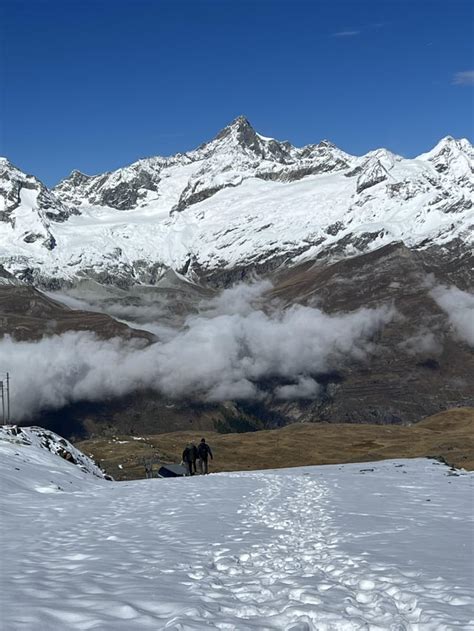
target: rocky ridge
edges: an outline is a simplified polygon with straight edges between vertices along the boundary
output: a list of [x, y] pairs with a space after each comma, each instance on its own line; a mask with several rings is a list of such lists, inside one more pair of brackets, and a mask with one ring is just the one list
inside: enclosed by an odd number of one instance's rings
[[474, 220], [473, 148], [467, 139], [444, 138], [433, 150], [409, 161], [382, 148], [361, 157], [351, 156], [327, 141], [301, 148], [258, 134], [244, 117], [239, 117], [209, 142], [188, 153], [140, 160], [129, 166], [103, 175], [89, 176], [76, 171], [50, 191], [36, 178], [23, 173], [3, 158], [0, 164], [0, 262], [16, 277], [47, 289], [75, 284], [84, 278], [123, 287], [156, 283], [169, 268], [192, 280], [234, 279], [239, 270], [264, 271], [314, 258], [336, 260], [367, 252], [397, 241], [411, 248], [448, 247], [455, 242], [471, 248]]

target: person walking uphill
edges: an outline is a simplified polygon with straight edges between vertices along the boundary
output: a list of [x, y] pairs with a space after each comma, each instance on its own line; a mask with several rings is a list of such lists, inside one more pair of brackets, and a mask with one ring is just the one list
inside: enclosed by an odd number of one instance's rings
[[198, 457], [198, 450], [194, 442], [193, 442], [189, 444], [191, 445], [192, 462], [192, 465], [194, 474], [198, 473], [197, 472], [197, 467], [196, 465]]
[[200, 443], [198, 447], [198, 453], [200, 473], [203, 474], [209, 474], [208, 465], [208, 461], [209, 455], [211, 459], [213, 459], [213, 455], [211, 450], [208, 444], [206, 443], [205, 438], [202, 438]]
[[192, 475], [196, 472], [196, 468], [195, 464], [196, 462], [196, 458], [195, 453], [196, 449], [195, 444], [189, 443], [184, 450], [182, 456], [182, 460], [186, 467], [187, 475]]

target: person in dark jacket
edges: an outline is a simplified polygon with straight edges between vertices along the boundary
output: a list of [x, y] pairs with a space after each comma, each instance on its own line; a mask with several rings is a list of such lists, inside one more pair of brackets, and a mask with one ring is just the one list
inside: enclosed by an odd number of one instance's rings
[[[193, 474], [195, 472], [195, 460], [196, 462], [194, 451], [195, 450], [197, 451], [196, 447], [191, 443], [189, 443], [184, 450], [182, 456], [183, 463], [185, 464], [187, 473], [188, 476]], [[194, 472], [193, 471], [193, 461], [194, 463]]]
[[211, 450], [208, 444], [206, 443], [205, 438], [202, 438], [199, 445], [197, 449], [198, 453], [200, 473], [203, 474], [208, 474], [209, 470], [208, 469], [208, 461], [209, 455], [211, 459], [213, 459], [213, 455]]
[[195, 475], [197, 472], [197, 467], [196, 465], [198, 457], [198, 449], [194, 443], [191, 443], [192, 459], [192, 461], [193, 471]]

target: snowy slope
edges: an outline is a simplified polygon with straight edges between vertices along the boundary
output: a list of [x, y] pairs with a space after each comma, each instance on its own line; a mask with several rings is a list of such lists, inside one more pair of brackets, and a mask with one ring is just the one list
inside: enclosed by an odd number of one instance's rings
[[442, 246], [455, 240], [470, 246], [474, 223], [473, 147], [467, 140], [443, 139], [433, 150], [410, 161], [381, 148], [361, 157], [350, 156], [327, 141], [301, 148], [259, 135], [241, 116], [210, 142], [191, 152], [166, 158], [157, 157], [141, 160], [123, 169], [97, 176], [87, 176], [76, 171], [58, 185], [50, 195], [49, 205], [60, 204], [62, 211], [46, 212], [39, 202], [38, 183], [29, 189], [30, 179], [3, 160], [0, 191], [11, 208], [0, 223], [0, 262], [18, 277], [59, 284], [85, 276], [104, 282], [127, 284], [155, 282], [167, 267], [184, 272], [191, 278], [218, 269], [230, 269], [284, 257], [293, 262], [319, 255], [341, 258], [370, 250], [398, 240], [411, 247]]
[[[7, 458], [14, 454], [26, 469], [26, 473], [16, 476], [18, 480], [13, 485], [27, 484], [27, 488], [31, 488], [31, 483], [38, 484], [40, 478], [39, 467], [46, 465], [51, 461], [54, 465], [54, 469], [59, 468], [69, 474], [69, 478], [76, 478], [82, 481], [91, 476], [103, 479], [107, 477], [101, 469], [87, 456], [73, 446], [70, 442], [53, 432], [39, 427], [20, 427], [9, 425], [0, 426], [0, 453]], [[54, 490], [48, 491], [43, 487], [43, 492], [54, 492], [57, 488], [55, 482], [50, 480], [47, 486]], [[54, 477], [61, 472], [53, 470], [46, 472], [46, 477]], [[75, 465], [74, 470], [67, 466], [63, 467], [60, 458], [69, 464]], [[50, 458], [51, 453], [55, 458]]]
[[472, 474], [454, 472], [432, 460], [411, 460], [304, 468], [262, 472], [222, 474], [194, 478], [117, 483], [101, 481], [43, 449], [0, 442], [1, 532], [2, 563], [0, 575], [1, 621], [3, 629], [71, 630], [192, 629], [327, 631], [443, 631], [474, 628], [472, 582]]

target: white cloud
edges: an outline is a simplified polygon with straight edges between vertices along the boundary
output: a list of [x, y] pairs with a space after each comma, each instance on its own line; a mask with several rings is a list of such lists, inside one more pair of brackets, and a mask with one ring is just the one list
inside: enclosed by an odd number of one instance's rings
[[474, 70], [464, 71], [455, 73], [453, 80], [453, 85], [474, 85]]
[[352, 37], [360, 35], [361, 31], [359, 30], [346, 30], [342, 31], [336, 32], [331, 35], [334, 37], [343, 38], [348, 37]]
[[464, 292], [456, 287], [447, 287], [439, 285], [433, 288], [430, 293], [439, 306], [448, 316], [452, 328], [459, 338], [466, 342], [474, 348], [474, 295], [468, 292]]
[[278, 379], [278, 386], [272, 394], [285, 399], [317, 396], [319, 386], [313, 378], [315, 374], [336, 369], [347, 357], [362, 360], [374, 349], [371, 337], [396, 315], [392, 308], [360, 309], [350, 313], [329, 315], [318, 309], [297, 305], [285, 310], [276, 309], [269, 314], [252, 305], [269, 286], [265, 282], [228, 289], [209, 303], [201, 314], [188, 317], [180, 330], [167, 330], [167, 336], [144, 348], [142, 342], [120, 340], [99, 340], [90, 333], [74, 332], [42, 339], [38, 342], [17, 342], [8, 337], [0, 340], [0, 353], [3, 365], [8, 367], [14, 383], [13, 411], [16, 419], [31, 417], [40, 409], [57, 408], [78, 400], [97, 400], [126, 394], [144, 388], [152, 388], [170, 398], [190, 396], [212, 401], [259, 398], [265, 394], [259, 387], [260, 380], [270, 377]]
[[434, 332], [422, 327], [417, 333], [400, 343], [399, 347], [409, 355], [425, 357], [438, 355], [442, 352], [443, 348], [442, 344], [439, 339], [439, 333], [435, 334]]
[[312, 399], [316, 398], [322, 389], [319, 383], [310, 377], [300, 377], [296, 383], [277, 387], [275, 390], [275, 394], [276, 398], [284, 400], [307, 399]]

